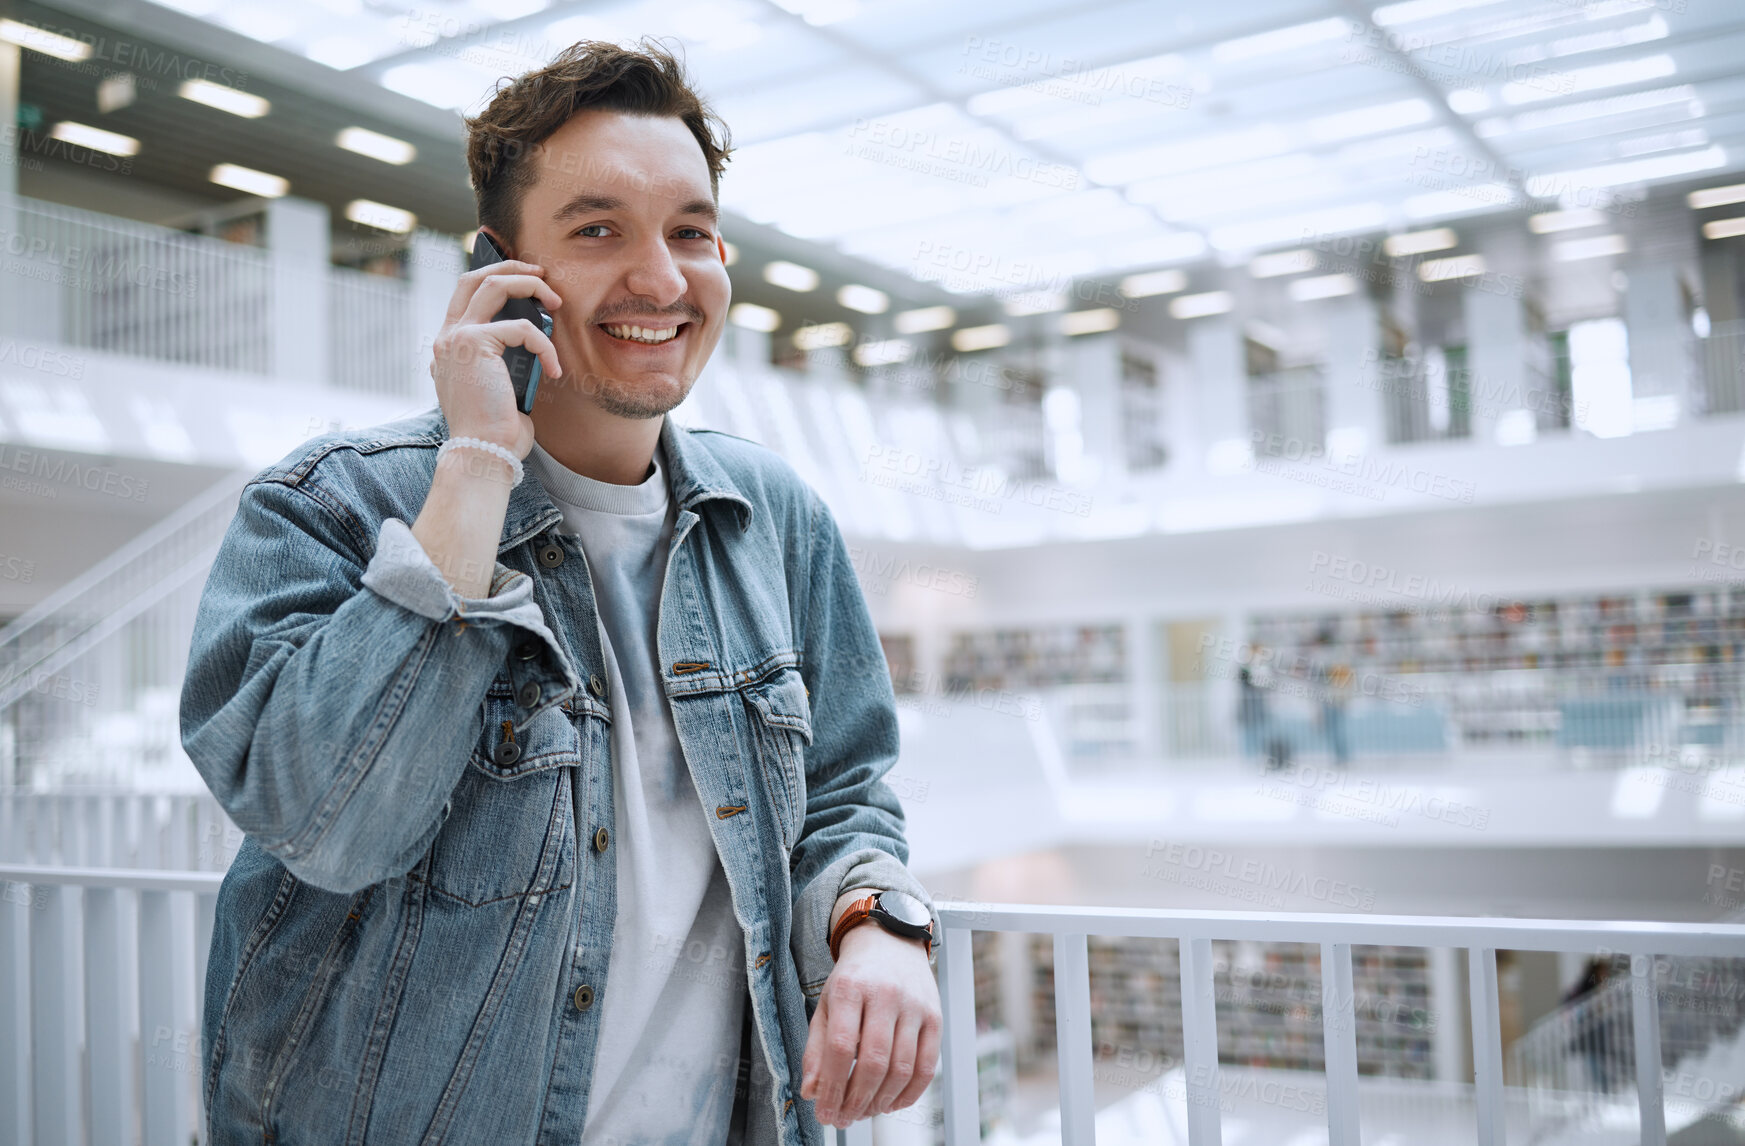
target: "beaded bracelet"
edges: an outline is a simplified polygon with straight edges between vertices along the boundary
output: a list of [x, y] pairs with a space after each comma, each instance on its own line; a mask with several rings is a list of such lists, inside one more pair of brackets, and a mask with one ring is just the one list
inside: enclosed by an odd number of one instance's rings
[[520, 484], [524, 475], [523, 462], [508, 449], [498, 444], [472, 437], [460, 437], [444, 440], [438, 451], [438, 460], [452, 448], [465, 447], [491, 453], [503, 459], [511, 466], [513, 474], [512, 487]]

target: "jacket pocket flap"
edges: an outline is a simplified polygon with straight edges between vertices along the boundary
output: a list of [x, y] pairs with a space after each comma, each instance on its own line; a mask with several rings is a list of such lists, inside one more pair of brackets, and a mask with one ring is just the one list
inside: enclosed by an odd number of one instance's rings
[[757, 710], [766, 723], [799, 732], [808, 746], [812, 744], [812, 731], [808, 693], [799, 672], [791, 668], [786, 668], [766, 679], [743, 689], [742, 693]]

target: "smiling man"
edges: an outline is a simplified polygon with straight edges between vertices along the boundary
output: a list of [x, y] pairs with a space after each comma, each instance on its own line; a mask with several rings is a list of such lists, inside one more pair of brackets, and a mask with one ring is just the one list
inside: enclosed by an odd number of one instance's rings
[[[730, 297], [716, 203], [727, 134], [664, 51], [584, 42], [502, 88], [467, 130], [480, 222], [509, 260], [462, 276], [433, 349], [438, 408], [402, 422], [314, 440], [249, 483], [202, 598], [181, 710], [185, 748], [247, 839], [221, 889], [206, 984], [204, 1088], [212, 1142], [820, 1143], [823, 1128], [914, 1103], [934, 1072], [941, 1015], [929, 964], [936, 917], [906, 865], [900, 805], [881, 779], [896, 758], [896, 712], [883, 657], [839, 531], [816, 495], [767, 450], [722, 434], [682, 430], [664, 416], [684, 399], [719, 340]], [[546, 373], [532, 417], [518, 411], [501, 354], [515, 345], [539, 355]], [[530, 296], [553, 314], [550, 338], [526, 321], [495, 321], [506, 300]]]

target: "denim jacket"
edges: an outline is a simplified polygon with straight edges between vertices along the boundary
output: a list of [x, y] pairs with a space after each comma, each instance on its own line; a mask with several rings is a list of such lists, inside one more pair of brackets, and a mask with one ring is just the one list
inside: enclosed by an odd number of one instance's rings
[[[221, 887], [205, 986], [202, 1087], [215, 1144], [495, 1143], [575, 1146], [584, 1122], [615, 916], [612, 779], [605, 672], [587, 566], [558, 509], [531, 475], [512, 491], [487, 598], [458, 597], [407, 530], [426, 497], [447, 423], [437, 408], [395, 423], [315, 438], [247, 484], [200, 601], [180, 712], [184, 748], [246, 840]], [[745, 980], [753, 1052], [745, 1135], [749, 1142], [822, 1143], [824, 1132], [796, 1091], [810, 1012], [829, 972], [828, 915], [840, 892], [894, 887], [931, 902], [907, 870], [901, 806], [882, 778], [897, 756], [896, 710], [884, 658], [838, 528], [818, 497], [768, 450], [725, 434], [681, 429], [668, 419], [661, 434], [678, 511], [658, 621], [658, 645], [675, 727], [727, 877], [745, 948], [730, 963]]]

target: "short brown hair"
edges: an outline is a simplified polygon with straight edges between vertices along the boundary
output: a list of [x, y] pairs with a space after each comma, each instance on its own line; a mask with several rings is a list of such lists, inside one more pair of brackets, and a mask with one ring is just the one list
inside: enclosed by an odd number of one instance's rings
[[580, 41], [567, 48], [545, 67], [521, 76], [501, 87], [480, 115], [466, 119], [468, 167], [477, 202], [479, 222], [512, 243], [520, 225], [520, 203], [536, 177], [535, 159], [542, 143], [579, 111], [604, 110], [681, 119], [700, 145], [709, 168], [712, 193], [718, 195], [718, 180], [731, 151], [728, 128], [691, 86], [677, 57], [654, 40], [644, 39], [637, 50], [602, 41]]

